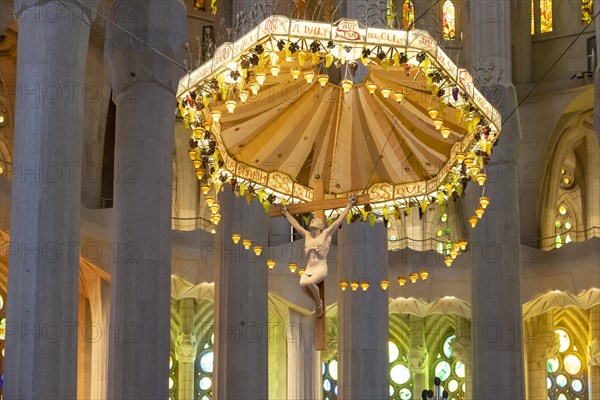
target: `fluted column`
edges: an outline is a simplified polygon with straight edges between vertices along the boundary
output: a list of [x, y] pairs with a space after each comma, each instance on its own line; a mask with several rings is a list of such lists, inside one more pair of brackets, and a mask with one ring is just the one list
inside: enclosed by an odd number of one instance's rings
[[320, 360], [319, 353], [316, 349], [314, 315], [304, 315], [290, 308], [289, 311], [289, 323], [286, 336], [287, 344], [287, 366], [288, 370], [287, 389], [288, 399], [293, 400], [314, 399], [318, 399], [322, 397]]
[[589, 377], [590, 399], [600, 398], [600, 305], [597, 305], [590, 308], [590, 338], [588, 348], [589, 372]]
[[410, 332], [408, 358], [410, 369], [413, 374], [413, 397], [418, 398], [423, 390], [428, 389], [430, 385], [427, 381], [427, 375], [426, 377], [427, 367], [426, 363], [427, 359], [427, 352], [424, 344], [423, 323], [423, 319], [414, 315], [410, 315]]
[[83, 95], [85, 64], [91, 20], [98, 1], [68, 2], [17, 0], [13, 8], [19, 24], [18, 56], [15, 109], [14, 159], [12, 185], [8, 300], [3, 397], [9, 399], [75, 399], [77, 392], [77, 338], [79, 267], [79, 222], [83, 125]]
[[[502, 134], [487, 167], [488, 179], [485, 186], [486, 194], [492, 200], [483, 219], [470, 233], [471, 253], [470, 257], [472, 300], [473, 398], [478, 400], [495, 399], [523, 399], [525, 395], [523, 345], [521, 338], [522, 322], [522, 307], [520, 293], [520, 218], [518, 198], [518, 179], [516, 174], [520, 136], [519, 112], [514, 112], [517, 105], [517, 99], [512, 80], [511, 17], [512, 2], [500, 0], [492, 0], [484, 2], [470, 2], [467, 6], [468, 15], [465, 39], [465, 53], [467, 64], [475, 68], [479, 66], [487, 70], [487, 76], [480, 78], [488, 80], [495, 87], [477, 87], [483, 94], [491, 96], [488, 100], [498, 108], [502, 116]], [[481, 194], [480, 188], [471, 187], [467, 189], [468, 216], [472, 213]]]
[[389, 358], [388, 354], [389, 320], [388, 293], [383, 291], [379, 285], [380, 280], [387, 278], [387, 236], [385, 226], [379, 223], [372, 227], [367, 223], [344, 224], [338, 234], [340, 261], [338, 272], [340, 279], [370, 282], [370, 286], [366, 292], [359, 288], [356, 292], [348, 288], [345, 292], [338, 288], [339, 368], [338, 397], [344, 399], [368, 399], [372, 400], [389, 398]]
[[[560, 345], [559, 336], [555, 333], [553, 323], [553, 312], [551, 311], [527, 321], [527, 331], [531, 333], [531, 338], [528, 342], [527, 365], [528, 372], [527, 389], [527, 398], [532, 400], [537, 399], [548, 399], [547, 378], [547, 360], [555, 358], [558, 354]], [[530, 334], [526, 335], [529, 339]]]
[[515, 14], [512, 19], [512, 25], [514, 34], [512, 38], [512, 53], [513, 61], [512, 65], [513, 73], [513, 79], [516, 84], [523, 84], [531, 82], [532, 64], [532, 46], [531, 23], [531, 1], [518, 1], [514, 3]]
[[183, 3], [175, 0], [114, 0], [109, 11], [109, 18], [119, 25], [107, 24], [105, 51], [110, 66], [116, 110], [114, 208], [114, 231], [115, 251], [111, 287], [111, 332], [108, 393], [108, 399], [168, 399], [170, 338], [171, 232], [172, 172], [175, 99], [175, 91], [179, 78], [184, 71], [170, 59], [176, 58], [186, 39], [186, 12]]
[[175, 355], [178, 362], [178, 399], [185, 400], [190, 399], [194, 399], [194, 365], [197, 349], [196, 338], [194, 334], [194, 328], [193, 324], [194, 316], [194, 306], [195, 302], [194, 298], [185, 298], [180, 300], [178, 306], [181, 331], [178, 336], [176, 342]]
[[[484, 217], [470, 233], [471, 253], [470, 263], [472, 282], [473, 398], [478, 400], [495, 399], [521, 399], [525, 397], [523, 346], [521, 338], [522, 324], [522, 309], [520, 291], [520, 218], [518, 201], [517, 152], [520, 141], [520, 132], [518, 111], [508, 121], [504, 120], [501, 136], [487, 167], [489, 179], [485, 186], [486, 194], [491, 200]], [[498, 91], [503, 97], [502, 105], [503, 119], [516, 107], [516, 95], [513, 86], [499, 86]], [[468, 189], [470, 213], [481, 193], [479, 188], [472, 187]]]
[[[267, 356], [268, 336], [268, 269], [266, 262], [268, 252], [266, 252], [268, 217], [259, 201], [253, 200], [248, 205], [245, 197], [236, 197], [228, 185], [218, 196], [222, 218], [218, 226], [217, 238], [220, 255], [220, 265], [215, 274], [215, 297], [216, 301], [215, 324], [215, 361], [214, 398], [223, 399], [268, 399], [268, 360]], [[245, 250], [241, 242], [237, 245], [232, 241], [231, 236], [237, 228], [243, 239], [250, 239], [255, 244], [262, 245], [265, 250], [259, 258], [251, 250]]]

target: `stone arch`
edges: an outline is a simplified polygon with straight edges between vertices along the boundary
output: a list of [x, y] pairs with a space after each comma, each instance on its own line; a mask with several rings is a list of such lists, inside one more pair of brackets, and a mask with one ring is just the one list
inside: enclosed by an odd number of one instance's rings
[[[556, 211], [562, 202], [568, 204], [571, 208], [576, 221], [576, 233], [570, 236], [573, 241], [583, 241], [600, 235], [599, 223], [600, 219], [599, 193], [600, 189], [600, 170], [596, 167], [600, 161], [600, 148], [597, 143], [593, 126], [593, 109], [587, 109], [582, 111], [565, 114], [560, 118], [554, 133], [551, 138], [542, 167], [539, 201], [539, 222], [538, 235], [541, 239], [538, 244], [541, 249], [548, 250], [554, 248], [556, 215]], [[573, 169], [569, 176], [574, 181], [565, 186], [563, 182], [564, 177], [569, 168]]]

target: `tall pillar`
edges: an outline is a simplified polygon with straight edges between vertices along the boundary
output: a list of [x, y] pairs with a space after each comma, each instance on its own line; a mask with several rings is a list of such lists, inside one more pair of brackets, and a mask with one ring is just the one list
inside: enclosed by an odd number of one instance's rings
[[197, 348], [196, 339], [194, 333], [194, 308], [195, 302], [194, 298], [184, 298], [179, 300], [178, 308], [179, 312], [181, 332], [178, 335], [176, 344], [175, 355], [178, 362], [178, 399], [194, 399], [194, 365]]
[[[268, 342], [268, 269], [266, 265], [267, 253], [266, 249], [268, 217], [259, 201], [253, 200], [248, 205], [245, 197], [236, 197], [228, 185], [218, 196], [222, 218], [218, 226], [217, 240], [220, 253], [220, 265], [215, 274], [215, 297], [216, 301], [215, 324], [215, 359], [214, 398], [225, 399], [268, 399], [268, 360], [267, 356]], [[259, 244], [265, 249], [260, 257], [255, 257], [252, 249], [245, 250], [241, 242], [237, 245], [231, 240], [232, 233], [240, 233], [243, 239], [251, 239], [253, 244]]]
[[424, 345], [425, 339], [423, 332], [423, 319], [412, 314], [409, 316], [410, 320], [408, 360], [412, 374], [413, 373], [413, 398], [419, 398], [422, 391], [430, 387], [430, 382], [427, 382], [427, 378], [426, 374], [427, 370], [427, 352]]
[[186, 10], [181, 2], [173, 0], [114, 0], [109, 11], [109, 18], [119, 25], [107, 24], [105, 52], [111, 69], [114, 102], [116, 106], [114, 209], [114, 233], [115, 249], [111, 288], [111, 336], [109, 362], [108, 399], [151, 399], [168, 398], [170, 340], [171, 232], [172, 172], [175, 96], [178, 80], [184, 71], [171, 61], [186, 41]]
[[[596, 55], [597, 63], [594, 76], [595, 84], [595, 95], [594, 118], [594, 125], [598, 142], [600, 144], [600, 16], [595, 18], [596, 46]], [[598, 15], [600, 12], [600, 1], [595, 1], [593, 5], [594, 9], [594, 15]]]
[[594, 305], [590, 310], [590, 337], [588, 349], [589, 361], [589, 374], [588, 372], [589, 382], [590, 398], [600, 398], [600, 305]]
[[[515, 112], [507, 119], [517, 105], [516, 93], [512, 84], [511, 37], [511, 2], [500, 0], [491, 0], [484, 2], [470, 2], [469, 7], [468, 34], [465, 38], [465, 52], [467, 64], [476, 67], [481, 64], [488, 69], [489, 81], [493, 83], [498, 82], [494, 87], [477, 87], [485, 94], [494, 95], [489, 100], [497, 107], [502, 115], [502, 134], [487, 167], [488, 179], [485, 186], [486, 194], [491, 200], [483, 219], [471, 232], [471, 254], [473, 374], [473, 398], [478, 400], [495, 399], [523, 399], [525, 395], [522, 335], [522, 309], [520, 293], [520, 220], [518, 198], [518, 179], [516, 174], [520, 133], [519, 113]], [[468, 193], [470, 200], [469, 211], [470, 216], [481, 193], [480, 188], [468, 187]]]
[[320, 356], [316, 349], [315, 332], [315, 320], [314, 315], [304, 315], [290, 308], [289, 311], [289, 329], [287, 333], [287, 367], [288, 371], [287, 386], [287, 398], [291, 400], [312, 399], [319, 399], [322, 397], [320, 368]]
[[527, 363], [527, 399], [548, 399], [547, 378], [547, 360], [555, 358], [558, 354], [560, 346], [559, 336], [554, 332], [553, 311], [549, 312], [527, 321], [526, 327], [528, 339], [531, 333], [531, 338], [528, 342]]
[[[489, 71], [492, 81], [500, 77], [501, 82], [512, 82], [511, 15], [512, 2], [503, 0], [488, 0], [484, 2], [465, 2], [465, 10], [469, 14], [463, 17], [463, 29], [465, 33], [464, 49], [465, 53], [465, 65], [474, 68], [481, 65], [486, 68], [492, 65], [493, 69]], [[525, 1], [517, 3], [528, 3]], [[495, 44], [490, 47], [490, 43]]]
[[19, 23], [17, 83], [11, 211], [10, 242], [14, 251], [9, 258], [9, 270], [4, 397], [11, 399], [75, 399], [77, 392], [77, 339], [79, 264], [79, 222], [83, 125], [83, 95], [85, 64], [91, 20], [98, 1], [86, 0], [78, 2], [33, 1], [17, 0], [14, 11]]
[[531, 82], [532, 66], [532, 46], [531, 23], [531, 1], [518, 1], [514, 3], [515, 15], [513, 15], [512, 22], [513, 31], [512, 42], [512, 55], [513, 61], [512, 65], [513, 79], [516, 84], [523, 84]]
[[338, 289], [339, 367], [338, 397], [352, 399], [389, 399], [389, 358], [388, 354], [389, 320], [388, 293], [381, 289], [379, 282], [387, 277], [387, 236], [385, 226], [379, 223], [372, 227], [367, 223], [343, 224], [338, 236], [340, 263], [338, 267], [338, 276], [342, 279], [371, 282], [366, 293], [360, 288], [355, 292], [349, 289], [345, 291]]
[[[472, 283], [473, 398], [478, 400], [495, 399], [523, 399], [525, 395], [523, 345], [521, 338], [522, 324], [522, 309], [520, 291], [520, 224], [516, 170], [517, 152], [520, 141], [519, 115], [517, 111], [507, 122], [506, 115], [516, 108], [516, 95], [513, 86], [498, 85], [498, 92], [504, 95], [501, 110], [503, 117], [503, 130], [487, 168], [489, 179], [485, 186], [486, 194], [492, 200], [483, 218], [471, 232], [471, 254], [470, 263]], [[479, 187], [469, 187], [468, 191], [472, 210], [481, 193]]]
[[471, 330], [470, 321], [455, 314], [456, 339], [451, 342], [452, 354], [454, 358], [465, 366], [465, 399], [469, 400], [473, 399], [472, 390], [472, 351]]

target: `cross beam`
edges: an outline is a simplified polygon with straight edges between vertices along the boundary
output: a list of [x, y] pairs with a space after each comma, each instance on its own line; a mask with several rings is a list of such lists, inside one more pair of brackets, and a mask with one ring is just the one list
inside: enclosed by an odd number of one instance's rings
[[[317, 200], [312, 202], [295, 204], [291, 204], [286, 206], [290, 214], [300, 214], [308, 212], [335, 209], [343, 209], [348, 203], [348, 199], [341, 198]], [[356, 205], [362, 205], [370, 203], [370, 198], [369, 194], [360, 194]], [[269, 211], [269, 217], [276, 217], [283, 216], [279, 208], [279, 207], [271, 207]]]

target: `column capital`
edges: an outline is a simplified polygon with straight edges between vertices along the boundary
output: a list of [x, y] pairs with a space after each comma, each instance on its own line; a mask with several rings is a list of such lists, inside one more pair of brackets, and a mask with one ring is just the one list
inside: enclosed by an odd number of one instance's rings
[[425, 349], [422, 345], [417, 347], [409, 349], [407, 356], [411, 371], [415, 373], [423, 373], [426, 369], [426, 360], [427, 354]]
[[560, 342], [559, 335], [553, 331], [551, 332], [546, 332], [536, 335], [535, 342], [530, 345], [529, 361], [533, 363], [539, 363], [539, 368], [545, 368], [547, 360], [555, 358], [558, 354], [560, 346]]
[[168, 92], [175, 93], [180, 79], [186, 71], [183, 67], [183, 59], [187, 53], [184, 47], [187, 40], [186, 9], [181, 0], [114, 0], [109, 10], [109, 18], [115, 24], [107, 24], [106, 32], [105, 55], [109, 61], [112, 79], [113, 91], [117, 96], [140, 83], [153, 83], [165, 88]]
[[56, 23], [60, 18], [62, 13], [70, 13], [69, 18], [79, 18], [81, 13], [90, 21], [95, 20], [98, 5], [100, 0], [63, 0], [59, 2], [55, 0], [14, 0], [14, 14], [17, 19], [27, 16], [26, 12], [31, 12], [34, 7], [41, 7], [52, 4], [57, 9], [43, 12], [32, 13], [31, 17], [34, 21], [39, 22], [46, 21]]
[[461, 337], [456, 339], [451, 342], [452, 353], [453, 357], [465, 365], [470, 365], [472, 361], [472, 341], [464, 337]]
[[589, 365], [592, 366], [600, 366], [600, 338], [596, 337], [591, 339], [588, 345], [588, 353]]
[[188, 362], [192, 363], [195, 361], [196, 351], [196, 338], [194, 334], [188, 334], [180, 333], [177, 337], [176, 343], [175, 350], [176, 359], [180, 362]]

